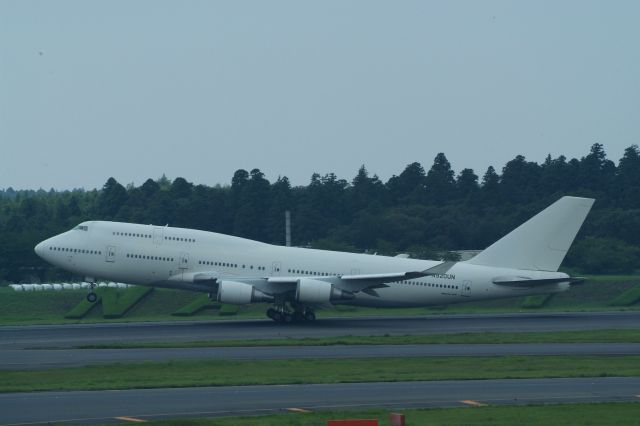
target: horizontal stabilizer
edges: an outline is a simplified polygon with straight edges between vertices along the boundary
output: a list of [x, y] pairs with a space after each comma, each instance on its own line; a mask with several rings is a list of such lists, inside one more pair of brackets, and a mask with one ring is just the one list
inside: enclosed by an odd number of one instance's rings
[[517, 287], [533, 287], [554, 284], [563, 283], [578, 284], [582, 283], [587, 279], [580, 277], [562, 277], [558, 278], [536, 279], [529, 279], [525, 277], [498, 277], [492, 280], [493, 283], [499, 285]]

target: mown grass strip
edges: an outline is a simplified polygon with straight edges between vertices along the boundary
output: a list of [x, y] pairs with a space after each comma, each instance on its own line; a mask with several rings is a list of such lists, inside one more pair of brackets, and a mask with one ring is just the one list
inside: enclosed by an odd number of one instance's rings
[[107, 319], [112, 318], [120, 318], [130, 309], [143, 298], [153, 291], [152, 287], [134, 286], [124, 290], [111, 288], [102, 288], [100, 294], [102, 299], [103, 313], [103, 317]]
[[607, 282], [621, 282], [636, 281], [640, 280], [640, 275], [582, 275], [576, 272], [574, 275], [586, 277], [588, 281]]
[[269, 360], [259, 361], [208, 360], [192, 361], [150, 362], [131, 364], [114, 364], [75, 368], [23, 371], [0, 370], [0, 392], [59, 390], [85, 390], [209, 386], [291, 384], [434, 380], [576, 377], [640, 376], [640, 356], [509, 356], [504, 357], [439, 357], [417, 358], [340, 359]]
[[234, 316], [238, 314], [241, 308], [241, 306], [237, 305], [226, 304], [222, 305], [219, 311], [219, 315], [222, 316]]
[[638, 284], [618, 296], [611, 302], [611, 306], [629, 306], [634, 304], [640, 301], [640, 284]]
[[[639, 403], [594, 403], [585, 404], [532, 405], [522, 406], [494, 406], [475, 408], [440, 408], [400, 410], [406, 417], [406, 425], [453, 426], [483, 425], [490, 426], [537, 426], [543, 424], [558, 426], [599, 425], [634, 426], [638, 424]], [[370, 410], [336, 411], [327, 411], [304, 414], [282, 414], [217, 418], [213, 419], [201, 418], [185, 418], [169, 420], [150, 421], [146, 425], [153, 426], [234, 426], [238, 425], [251, 426], [324, 426], [329, 419], [364, 418], [378, 418], [380, 426], [389, 426], [388, 418], [389, 410], [379, 409]]]
[[527, 309], [539, 309], [546, 305], [549, 301], [555, 294], [546, 294], [544, 295], [539, 295], [529, 296], [524, 299], [521, 304], [521, 307]]
[[391, 345], [414, 344], [493, 344], [516, 343], [640, 343], [640, 328], [635, 330], [598, 330], [550, 332], [506, 333], [489, 332], [424, 335], [410, 335], [398, 336], [394, 335], [374, 336], [352, 336], [296, 339], [292, 338], [278, 339], [230, 340], [179, 342], [121, 343], [79, 346], [78, 349], [120, 349], [143, 348], [179, 348], [202, 347], [241, 347], [264, 346], [322, 346], [345, 345]]
[[80, 301], [77, 305], [64, 315], [64, 319], [81, 319], [85, 317], [90, 311], [101, 304], [101, 297], [98, 292], [98, 298], [95, 303], [90, 302], [85, 298]]
[[175, 311], [170, 315], [177, 316], [190, 316], [194, 315], [204, 309], [212, 309], [221, 307], [219, 304], [212, 301], [209, 296], [205, 294], [195, 299], [186, 305]]

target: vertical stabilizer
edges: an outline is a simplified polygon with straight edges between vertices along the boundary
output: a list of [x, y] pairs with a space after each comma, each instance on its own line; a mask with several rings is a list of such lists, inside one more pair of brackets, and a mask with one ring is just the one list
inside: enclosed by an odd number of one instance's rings
[[499, 240], [471, 259], [466, 263], [481, 265], [529, 270], [557, 271], [594, 202], [594, 199], [565, 196], [560, 199]]

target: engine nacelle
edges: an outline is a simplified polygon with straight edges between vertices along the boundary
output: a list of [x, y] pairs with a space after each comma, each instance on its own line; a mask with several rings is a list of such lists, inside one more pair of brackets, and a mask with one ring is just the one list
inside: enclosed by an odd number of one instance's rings
[[303, 278], [298, 280], [296, 291], [296, 300], [303, 303], [313, 303], [320, 304], [330, 302], [336, 300], [349, 300], [355, 297], [352, 293], [335, 288], [333, 284], [323, 281], [306, 278]]
[[266, 294], [257, 289], [252, 285], [240, 282], [230, 281], [221, 281], [218, 288], [217, 300], [224, 303], [239, 305], [260, 302], [273, 302], [273, 297]]

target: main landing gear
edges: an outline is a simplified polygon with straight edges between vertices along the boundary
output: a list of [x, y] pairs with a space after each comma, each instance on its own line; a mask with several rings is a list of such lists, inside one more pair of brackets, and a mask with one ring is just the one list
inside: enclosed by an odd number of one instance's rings
[[296, 309], [292, 312], [288, 310], [285, 306], [277, 306], [274, 308], [269, 308], [266, 313], [267, 317], [268, 317], [277, 322], [282, 323], [307, 322], [311, 322], [315, 321], [316, 317], [314, 312], [309, 308], [302, 308]]

